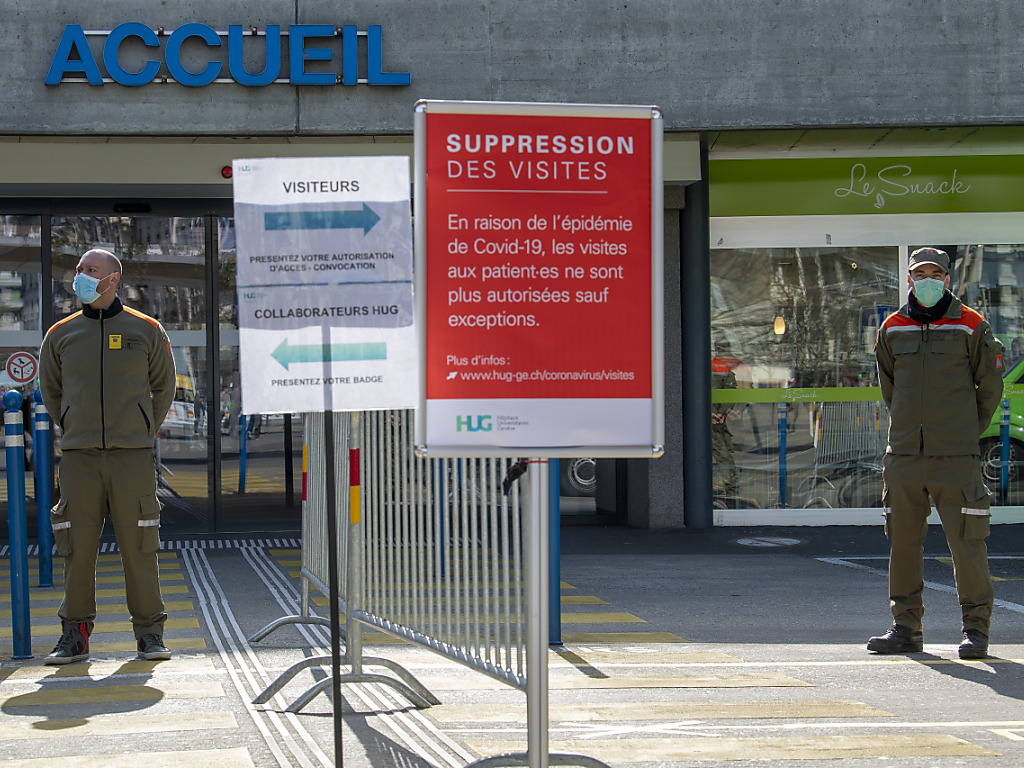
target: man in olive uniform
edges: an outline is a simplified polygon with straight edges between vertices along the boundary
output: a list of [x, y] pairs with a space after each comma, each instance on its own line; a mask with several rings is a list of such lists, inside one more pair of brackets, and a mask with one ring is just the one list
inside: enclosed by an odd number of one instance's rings
[[99, 539], [108, 511], [114, 528], [124, 571], [127, 603], [141, 659], [170, 659], [170, 652], [163, 643], [163, 627], [166, 620], [158, 576], [159, 516], [153, 446], [155, 438], [173, 400], [175, 385], [174, 365], [167, 334], [156, 320], [123, 305], [115, 294], [121, 277], [121, 263], [111, 252], [95, 249], [87, 251], [78, 262], [73, 288], [84, 309], [50, 327], [40, 351], [40, 381], [44, 405], [62, 430], [59, 476], [60, 500], [50, 514], [55, 543], [64, 560], [65, 594], [58, 613], [62, 621], [62, 636], [44, 664], [65, 664], [89, 658], [89, 639], [96, 616], [95, 578]]
[[963, 629], [959, 658], [974, 659], [987, 657], [994, 594], [989, 573], [985, 539], [989, 531], [990, 492], [983, 480], [979, 449], [979, 436], [988, 426], [1002, 396], [1002, 348], [985, 319], [950, 293], [950, 261], [945, 251], [922, 247], [909, 255], [908, 302], [885, 320], [879, 331], [875, 348], [882, 395], [891, 412], [887, 451], [883, 461], [885, 528], [890, 541], [889, 588], [894, 625], [884, 636], [870, 638], [867, 649], [879, 653], [920, 652], [923, 648], [923, 551], [931, 498], [938, 512], [952, 555]]

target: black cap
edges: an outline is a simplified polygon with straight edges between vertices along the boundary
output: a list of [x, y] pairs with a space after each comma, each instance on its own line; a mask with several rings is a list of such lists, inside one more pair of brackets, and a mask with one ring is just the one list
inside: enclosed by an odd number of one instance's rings
[[928, 247], [924, 247], [915, 250], [910, 254], [908, 271], [912, 271], [917, 267], [926, 264], [932, 264], [937, 266], [943, 270], [946, 274], [949, 274], [950, 259], [947, 253], [939, 249]]

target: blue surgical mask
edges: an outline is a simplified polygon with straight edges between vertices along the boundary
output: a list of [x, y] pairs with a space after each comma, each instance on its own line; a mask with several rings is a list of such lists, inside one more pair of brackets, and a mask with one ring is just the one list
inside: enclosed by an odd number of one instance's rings
[[923, 307], [930, 308], [936, 305], [942, 296], [945, 288], [945, 280], [941, 280], [933, 278], [923, 278], [922, 280], [913, 280], [914, 291], [914, 295], [918, 303]]
[[78, 273], [74, 279], [72, 288], [75, 294], [84, 304], [90, 304], [99, 299], [102, 294], [96, 290], [101, 279], [94, 278], [83, 273]]

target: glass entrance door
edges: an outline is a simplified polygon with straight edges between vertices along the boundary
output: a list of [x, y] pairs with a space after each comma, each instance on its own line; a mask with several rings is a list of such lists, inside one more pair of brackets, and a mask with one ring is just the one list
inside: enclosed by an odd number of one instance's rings
[[[239, 432], [237, 364], [238, 333], [234, 276], [233, 226], [230, 219], [207, 215], [84, 215], [74, 211], [50, 216], [46, 210], [71, 207], [64, 202], [40, 201], [38, 215], [0, 215], [0, 364], [19, 351], [37, 355], [45, 328], [82, 308], [71, 287], [78, 258], [91, 247], [110, 249], [122, 261], [123, 273], [119, 296], [124, 304], [158, 319], [169, 333], [176, 370], [175, 396], [156, 443], [159, 496], [163, 504], [162, 521], [168, 536], [186, 533], [297, 529], [299, 522], [297, 486], [301, 479], [301, 419], [277, 415], [254, 419]], [[32, 441], [29, 433], [27, 488], [30, 530], [34, 530], [35, 511], [31, 459]], [[0, 388], [17, 387], [29, 395], [39, 386], [36, 379], [24, 384], [2, 378]], [[6, 512], [6, 487], [0, 487], [0, 504]], [[59, 448], [54, 448], [55, 463], [59, 465]], [[112, 210], [113, 206], [97, 203], [95, 207]]]
[[[241, 409], [243, 396], [239, 375], [239, 343], [235, 264], [236, 255], [234, 221], [229, 218], [217, 219], [217, 278], [218, 282], [216, 387], [218, 392], [218, 433], [214, 436], [218, 462], [221, 469], [219, 500], [223, 530], [264, 530], [279, 519], [299, 521], [301, 497], [295, 490], [301, 481], [302, 427], [301, 417], [278, 413], [243, 416]], [[282, 409], [292, 406], [288, 403], [282, 403]]]

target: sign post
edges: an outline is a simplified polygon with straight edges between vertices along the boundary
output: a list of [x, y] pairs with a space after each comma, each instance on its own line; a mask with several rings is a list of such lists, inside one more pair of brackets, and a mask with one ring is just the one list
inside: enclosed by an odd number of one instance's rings
[[[416, 450], [425, 456], [570, 457], [658, 457], [663, 452], [662, 119], [654, 107], [421, 101], [415, 116], [416, 178], [417, 314], [424, 371], [416, 420]], [[599, 768], [604, 763], [582, 755], [549, 755], [547, 665], [549, 598], [547, 587], [549, 530], [547, 460], [534, 457], [529, 462], [526, 558], [528, 754], [492, 756], [476, 762], [475, 767], [526, 763], [532, 768], [547, 768], [550, 762]]]
[[360, 410], [414, 407], [418, 388], [418, 366], [412, 295], [412, 244], [407, 157], [368, 157], [364, 158], [269, 158], [233, 161], [234, 178], [242, 409], [243, 414], [324, 412], [328, 554], [335, 762], [342, 765], [340, 611], [333, 411], [350, 411], [356, 425]]

